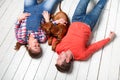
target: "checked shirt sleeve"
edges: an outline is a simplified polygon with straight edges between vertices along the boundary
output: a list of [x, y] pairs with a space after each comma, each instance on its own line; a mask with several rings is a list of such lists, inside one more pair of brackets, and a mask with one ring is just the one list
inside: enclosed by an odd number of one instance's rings
[[24, 20], [20, 22], [18, 21], [16, 22], [15, 27], [15, 33], [17, 41], [18, 42], [22, 44], [26, 44], [27, 40], [26, 42], [26, 21]]
[[46, 36], [44, 31], [40, 28], [39, 27], [38, 34], [39, 38], [38, 36], [39, 42], [44, 43], [42, 42], [46, 42], [47, 38], [47, 36]]

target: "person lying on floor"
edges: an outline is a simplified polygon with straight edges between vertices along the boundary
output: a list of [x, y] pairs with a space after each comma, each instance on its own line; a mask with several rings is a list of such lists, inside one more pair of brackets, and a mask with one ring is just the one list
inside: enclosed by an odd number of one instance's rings
[[57, 69], [61, 72], [67, 72], [69, 71], [71, 66], [71, 62], [74, 60], [86, 60], [90, 58], [94, 53], [102, 48], [113, 40], [115, 36], [115, 33], [114, 32], [110, 32], [110, 33], [108, 37], [104, 39], [89, 45], [87, 45], [87, 44], [92, 33], [92, 31], [102, 11], [102, 10], [104, 7], [107, 1], [108, 0], [99, 0], [98, 2], [92, 10], [87, 14], [86, 15], [86, 11], [89, 1], [91, 0], [80, 0], [80, 1], [77, 6], [73, 16], [72, 19], [72, 23], [71, 23], [67, 33], [60, 43], [57, 45], [55, 51], [57, 52], [58, 56], [57, 60], [55, 65]]
[[[47, 11], [51, 14], [54, 7], [55, 9], [55, 5], [59, 3], [62, 0], [46, 0], [42, 1], [39, 5], [37, 2], [37, 0], [24, 0], [24, 10], [23, 14], [19, 17], [15, 27], [15, 33], [17, 41], [15, 48], [15, 50], [19, 50], [19, 48], [23, 45], [25, 45], [31, 57], [36, 57], [40, 55], [42, 51], [41, 52], [40, 44], [38, 43], [42, 43], [46, 42], [47, 38], [44, 31], [41, 28], [41, 22], [43, 22], [43, 13], [42, 15], [43, 11]], [[45, 12], [44, 12], [45, 14], [49, 14]]]

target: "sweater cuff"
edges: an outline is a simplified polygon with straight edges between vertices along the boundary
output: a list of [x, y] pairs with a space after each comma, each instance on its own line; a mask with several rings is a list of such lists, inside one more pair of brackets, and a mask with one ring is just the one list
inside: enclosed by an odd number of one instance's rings
[[108, 36], [107, 40], [110, 41], [110, 38]]

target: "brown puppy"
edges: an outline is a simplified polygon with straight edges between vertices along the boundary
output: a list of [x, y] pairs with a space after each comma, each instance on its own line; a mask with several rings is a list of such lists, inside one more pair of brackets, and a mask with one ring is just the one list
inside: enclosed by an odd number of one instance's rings
[[[61, 40], [65, 35], [68, 29], [69, 25], [69, 21], [68, 17], [65, 12], [64, 13], [61, 9], [61, 4], [60, 2], [59, 9], [60, 11], [56, 13], [56, 14], [51, 17], [52, 18], [52, 22], [50, 22], [42, 24], [42, 28], [46, 33], [49, 37], [48, 40], [48, 44], [51, 45], [52, 44], [52, 50], [55, 50], [56, 46]], [[54, 22], [57, 20], [59, 20], [60, 19], [64, 19], [66, 23], [62, 24], [62, 23], [55, 24]], [[53, 45], [52, 42], [53, 38], [56, 38], [56, 40], [57, 41], [53, 42]]]

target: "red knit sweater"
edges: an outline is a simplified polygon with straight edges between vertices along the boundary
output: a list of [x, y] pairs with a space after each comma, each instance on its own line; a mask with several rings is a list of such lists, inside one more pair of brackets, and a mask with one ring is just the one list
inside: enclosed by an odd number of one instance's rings
[[81, 22], [73, 22], [70, 26], [68, 31], [66, 35], [62, 40], [57, 46], [56, 48], [56, 52], [59, 54], [63, 51], [67, 51], [68, 49], [72, 51], [74, 59], [77, 60], [85, 60], [89, 58], [93, 53], [100, 49], [107, 44], [110, 40], [110, 38], [104, 39], [95, 43], [91, 44], [92, 45], [87, 45], [89, 39], [91, 34], [91, 31], [89, 26]]

